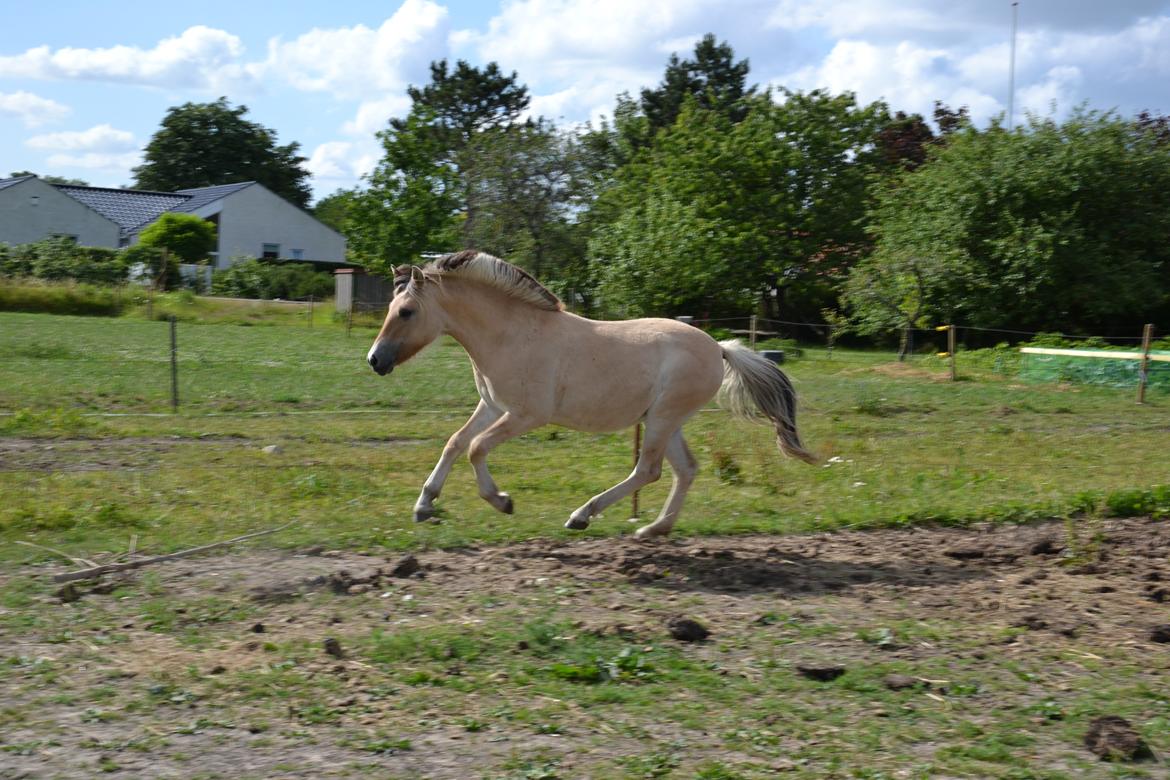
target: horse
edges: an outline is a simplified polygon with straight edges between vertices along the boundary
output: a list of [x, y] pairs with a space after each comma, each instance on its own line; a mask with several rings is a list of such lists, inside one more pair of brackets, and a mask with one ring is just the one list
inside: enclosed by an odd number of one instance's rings
[[385, 376], [443, 334], [451, 335], [469, 354], [480, 400], [469, 420], [450, 437], [412, 509], [415, 521], [425, 521], [436, 514], [434, 505], [455, 461], [466, 451], [475, 473], [479, 495], [500, 512], [512, 514], [515, 506], [509, 494], [499, 490], [486, 465], [489, 453], [503, 442], [549, 423], [585, 432], [613, 432], [643, 422], [645, 436], [633, 471], [626, 479], [592, 498], [570, 514], [565, 528], [587, 529], [592, 518], [619, 500], [660, 478], [664, 457], [673, 469], [673, 486], [657, 519], [635, 531], [639, 539], [670, 534], [699, 466], [681, 434], [683, 424], [717, 394], [730, 412], [751, 419], [767, 418], [775, 428], [780, 452], [813, 464], [820, 459], [803, 447], [796, 425], [796, 395], [790, 380], [775, 364], [735, 340], [718, 342], [698, 328], [670, 319], [649, 318], [624, 321], [596, 321], [568, 313], [559, 298], [521, 268], [484, 252], [465, 250], [437, 258], [424, 266], [401, 266], [395, 269], [392, 297], [385, 320], [366, 358], [376, 374]]

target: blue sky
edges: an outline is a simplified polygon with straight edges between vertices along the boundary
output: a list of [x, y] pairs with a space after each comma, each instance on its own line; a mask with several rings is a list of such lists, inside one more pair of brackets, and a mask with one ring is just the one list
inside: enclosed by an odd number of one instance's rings
[[[980, 123], [1006, 109], [1011, 2], [1002, 0], [514, 0], [491, 2], [407, 0], [312, 3], [209, 0], [195, 4], [0, 1], [0, 152], [0, 177], [16, 169], [81, 178], [102, 186], [129, 184], [141, 151], [170, 105], [226, 97], [250, 107], [250, 118], [277, 130], [281, 142], [300, 142], [318, 196], [358, 183], [379, 157], [374, 132], [407, 109], [406, 85], [425, 83], [429, 61], [446, 57], [515, 70], [533, 94], [533, 111], [571, 124], [612, 112], [615, 94], [657, 84], [670, 52], [688, 53], [701, 35], [711, 31], [752, 62], [751, 81], [764, 85], [855, 91], [862, 101], [884, 99], [892, 108], [929, 114], [934, 99], [968, 107]], [[1079, 103], [1129, 114], [1145, 109], [1170, 114], [1170, 0], [1020, 0], [1016, 111], [1063, 115]]]

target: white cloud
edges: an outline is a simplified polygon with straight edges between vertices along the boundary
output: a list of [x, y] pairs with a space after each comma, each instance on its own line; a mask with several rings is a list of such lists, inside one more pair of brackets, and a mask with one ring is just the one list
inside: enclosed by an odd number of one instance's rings
[[390, 117], [403, 117], [409, 112], [411, 105], [411, 100], [404, 90], [402, 94], [390, 94], [380, 98], [365, 101], [360, 104], [354, 118], [343, 125], [343, 132], [348, 135], [363, 136], [371, 136], [387, 127]]
[[320, 144], [311, 154], [306, 166], [317, 179], [348, 184], [373, 171], [380, 157], [380, 147], [371, 139], [364, 141], [333, 141]]
[[34, 149], [60, 151], [118, 152], [136, 149], [138, 145], [132, 132], [117, 129], [108, 124], [101, 124], [84, 131], [68, 131], [34, 136], [25, 141], [25, 145]]
[[374, 91], [394, 91], [403, 94], [411, 79], [423, 80], [429, 62], [446, 54], [448, 9], [428, 0], [405, 0], [396, 12], [375, 30], [362, 25], [330, 29], [314, 29], [288, 42], [277, 39], [270, 40], [267, 60], [248, 67], [255, 76], [282, 79], [298, 89], [308, 91], [327, 91], [343, 97], [360, 97]]
[[56, 169], [69, 168], [80, 168], [113, 172], [121, 174], [141, 162], [141, 152], [112, 153], [88, 152], [81, 154], [53, 154], [46, 159], [49, 166]]
[[12, 93], [0, 93], [0, 115], [16, 116], [26, 127], [37, 127], [45, 124], [63, 119], [70, 114], [70, 108], [58, 102], [24, 91], [19, 91]]
[[102, 81], [168, 87], [218, 88], [246, 77], [240, 62], [245, 48], [238, 37], [225, 31], [202, 26], [193, 26], [179, 35], [162, 40], [152, 49], [121, 45], [94, 49], [65, 47], [54, 50], [47, 46], [36, 47], [17, 55], [0, 56], [0, 77], [15, 78]]

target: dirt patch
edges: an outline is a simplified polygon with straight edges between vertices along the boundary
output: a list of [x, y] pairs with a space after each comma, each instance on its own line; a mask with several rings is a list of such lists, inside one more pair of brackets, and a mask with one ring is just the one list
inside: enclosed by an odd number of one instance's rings
[[[1155, 594], [1170, 578], [1170, 522], [1135, 519], [1102, 521], [1093, 555], [1071, 556], [1060, 524], [687, 539], [640, 543], [628, 539], [536, 540], [516, 545], [375, 556], [325, 550], [261, 552], [177, 561], [142, 572], [137, 583], [62, 605], [47, 589], [27, 606], [1, 608], [0, 658], [20, 659], [2, 685], [0, 777], [192, 776], [610, 777], [633, 771], [636, 776], [693, 776], [705, 762], [720, 761], [747, 777], [830, 769], [814, 757], [838, 738], [838, 767], [853, 750], [854, 728], [899, 717], [900, 708], [935, 708], [942, 724], [955, 707], [966, 730], [990, 729], [1003, 712], [1036, 712], [1024, 724], [1036, 734], [1023, 761], [1038, 768], [1062, 767], [1077, 777], [1110, 776], [1083, 741], [1090, 718], [1113, 714], [1081, 706], [1076, 724], [1052, 702], [1100, 686], [1116, 667], [1134, 675], [1122, 690], [1155, 690], [1170, 669], [1164, 646], [1150, 632], [1166, 620]], [[646, 717], [597, 706], [598, 683], [581, 682], [582, 699], [567, 702], [501, 668], [479, 669], [457, 642], [426, 661], [442, 678], [426, 680], [417, 662], [390, 662], [363, 655], [371, 632], [458, 636], [462, 627], [499, 627], [526, 610], [571, 622], [574, 636], [620, 637], [630, 653], [605, 662], [633, 680], [659, 645], [716, 679], [741, 681], [747, 708], [737, 728], [735, 704], [713, 698], [700, 719]], [[835, 726], [814, 738], [802, 736], [790, 714], [765, 717], [751, 707], [772, 679], [809, 687], [810, 705], [836, 712]], [[299, 647], [298, 684], [316, 686], [304, 701], [286, 686], [281, 651]], [[906, 762], [945, 755], [946, 733], [914, 746]], [[0, 589], [61, 569], [55, 566], [0, 575]], [[1137, 727], [1155, 704], [1114, 700]], [[681, 614], [710, 633], [672, 637]], [[566, 680], [594, 673], [594, 667], [564, 666]], [[979, 763], [964, 776], [998, 776]], [[34, 682], [41, 667], [54, 675], [51, 685]], [[1146, 734], [1155, 756], [1170, 745]], [[676, 695], [702, 698], [704, 690], [681, 687]], [[525, 639], [511, 653], [531, 652]], [[860, 674], [875, 669], [871, 688]]]

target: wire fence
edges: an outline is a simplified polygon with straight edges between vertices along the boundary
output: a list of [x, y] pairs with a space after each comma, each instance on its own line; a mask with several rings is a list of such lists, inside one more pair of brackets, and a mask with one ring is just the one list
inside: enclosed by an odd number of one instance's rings
[[[1018, 376], [1041, 382], [1077, 382], [1136, 387], [1142, 402], [1147, 387], [1170, 389], [1170, 352], [1152, 349], [1153, 325], [1140, 335], [1117, 334], [1068, 337], [1093, 340], [1093, 346], [1130, 350], [1112, 355], [1098, 350], [1085, 357], [1056, 354], [1023, 355], [1018, 348], [992, 350], [992, 360], [976, 352], [965, 352], [962, 346], [970, 333], [1008, 337], [1007, 341], [1017, 343], [1040, 336], [1041, 332], [1012, 328], [994, 328], [956, 324], [932, 328], [909, 328], [889, 335], [886, 343], [901, 341], [901, 350], [888, 347], [843, 348], [836, 345], [841, 331], [832, 324], [745, 316], [718, 318], [681, 318], [720, 337], [728, 334], [742, 338], [758, 348], [773, 350], [773, 359], [813, 361], [873, 366], [882, 362], [908, 362], [958, 379], [963, 371], [979, 371]], [[293, 345], [271, 356], [255, 353], [267, 349], [272, 340], [230, 344], [230, 330], [219, 331], [212, 337], [184, 338], [188, 323], [169, 317], [169, 332], [160, 328], [158, 349], [133, 358], [140, 363], [167, 362], [157, 373], [148, 365], [140, 369], [153, 387], [168, 383], [170, 412], [203, 405], [205, 416], [351, 415], [396, 413], [405, 409], [360, 407], [360, 398], [337, 399], [336, 408], [307, 409], [283, 408], [271, 399], [249, 398], [247, 402], [261, 409], [224, 409], [227, 403], [209, 403], [208, 390], [217, 372], [241, 372], [251, 365], [264, 369], [314, 372], [319, 380], [329, 374], [317, 368], [350, 366], [355, 372], [364, 372], [365, 341], [381, 323], [386, 303], [356, 300], [346, 313], [330, 311], [327, 319], [321, 316], [322, 302], [310, 297], [302, 301], [262, 302], [305, 311], [305, 328], [318, 327], [308, 349]], [[411, 414], [459, 414], [467, 409], [452, 393], [445, 393], [425, 404], [410, 403]], [[83, 411], [82, 416], [161, 416], [156, 407], [148, 411]], [[449, 364], [466, 360], [459, 352], [438, 352], [427, 358]], [[123, 351], [115, 348], [108, 365], [115, 371]], [[103, 349], [91, 349], [91, 359], [101, 362]], [[345, 339], [338, 338], [340, 324], [344, 324]], [[252, 330], [276, 334], [272, 327]], [[1035, 364], [1028, 376], [1024, 364]], [[1084, 370], [1091, 362], [1098, 368]]]

